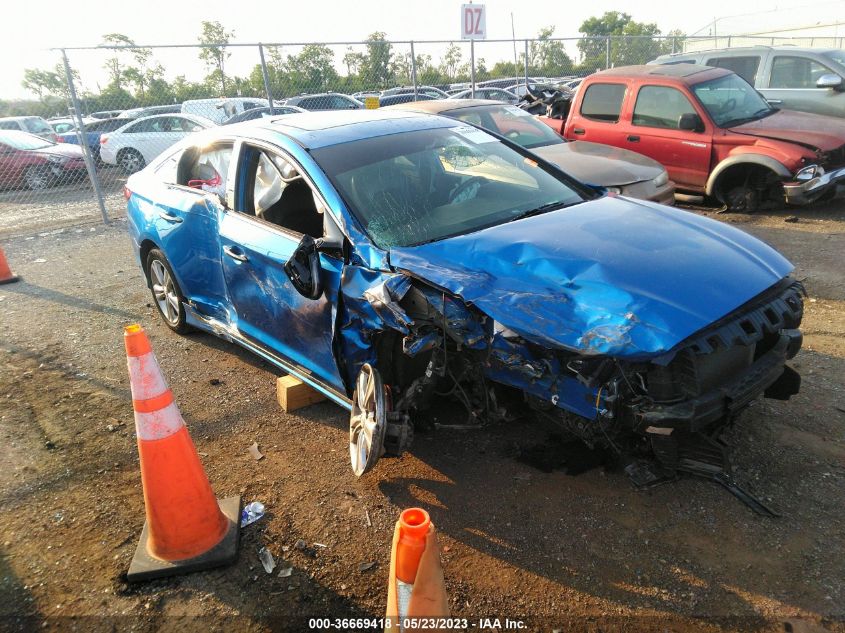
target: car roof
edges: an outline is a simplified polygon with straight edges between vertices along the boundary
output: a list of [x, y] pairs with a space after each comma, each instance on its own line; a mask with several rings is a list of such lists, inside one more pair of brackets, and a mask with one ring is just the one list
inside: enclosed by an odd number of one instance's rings
[[[685, 64], [657, 65], [644, 65], [626, 66], [609, 69], [595, 73], [592, 77], [601, 76], [637, 77], [656, 76], [686, 80], [685, 83], [697, 83], [699, 79], [707, 78], [704, 74], [709, 73], [714, 77], [733, 73], [729, 69], [717, 68], [695, 64]], [[694, 82], [689, 80], [695, 76]]]
[[778, 45], [774, 46], [766, 45], [756, 45], [754, 46], [724, 48], [716, 48], [674, 53], [662, 55], [656, 59], [677, 59], [690, 57], [694, 57], [699, 55], [724, 54], [759, 52], [766, 50], [770, 50], [778, 52], [807, 53], [818, 54], [832, 52], [839, 52], [841, 49], [831, 48], [803, 47], [788, 45]]
[[411, 112], [419, 112], [423, 113], [436, 114], [480, 106], [496, 106], [503, 107], [508, 105], [496, 100], [476, 99], [441, 99], [437, 100], [429, 100], [405, 103], [388, 106], [391, 110], [403, 110]]
[[306, 149], [316, 149], [364, 139], [398, 133], [455, 126], [454, 120], [443, 117], [401, 111], [377, 109], [373, 110], [335, 110], [300, 113], [295, 116], [285, 115], [262, 119], [256, 126], [256, 121], [247, 122], [243, 125], [251, 125], [253, 130], [262, 129], [272, 132], [285, 134], [293, 139]]

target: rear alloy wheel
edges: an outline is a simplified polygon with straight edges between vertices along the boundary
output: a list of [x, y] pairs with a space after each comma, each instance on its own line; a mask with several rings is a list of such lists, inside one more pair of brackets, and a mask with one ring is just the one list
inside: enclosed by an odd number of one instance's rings
[[24, 177], [27, 187], [32, 190], [42, 190], [47, 188], [50, 183], [50, 174], [46, 167], [39, 166], [33, 166], [26, 170]]
[[352, 470], [358, 478], [373, 467], [384, 451], [384, 440], [387, 426], [385, 392], [382, 380], [377, 370], [368, 364], [363, 364], [356, 381], [356, 388], [352, 398], [352, 407], [350, 415], [350, 438], [349, 447]]
[[120, 150], [118, 157], [118, 163], [125, 175], [131, 175], [143, 169], [145, 165], [145, 161], [142, 155], [137, 150], [130, 148]]
[[186, 333], [191, 328], [187, 325], [184, 304], [185, 299], [169, 264], [161, 251], [153, 248], [147, 256], [148, 283], [161, 316], [169, 328], [180, 334]]

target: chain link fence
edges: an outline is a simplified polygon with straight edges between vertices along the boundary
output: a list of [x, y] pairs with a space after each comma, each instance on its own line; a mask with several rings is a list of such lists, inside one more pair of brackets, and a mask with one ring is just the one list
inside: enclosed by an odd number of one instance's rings
[[609, 67], [645, 63], [663, 54], [733, 46], [795, 44], [812, 46], [843, 47], [843, 38], [688, 37], [631, 36], [469, 41], [392, 41], [373, 39], [363, 42], [191, 45], [146, 47], [121, 45], [56, 50], [56, 69], [43, 72], [38, 99], [18, 108], [17, 117], [0, 119], [0, 233], [21, 232], [32, 226], [53, 225], [100, 217], [106, 222], [124, 212], [123, 188], [126, 178], [184, 137], [206, 127], [292, 111], [375, 107], [410, 100], [463, 96], [515, 100], [524, 95], [526, 84], [541, 82], [566, 83]]

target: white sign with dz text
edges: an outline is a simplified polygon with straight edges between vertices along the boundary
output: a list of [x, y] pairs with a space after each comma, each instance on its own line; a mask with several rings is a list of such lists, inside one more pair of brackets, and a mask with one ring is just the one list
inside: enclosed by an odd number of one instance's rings
[[485, 5], [481, 4], [463, 4], [461, 8], [461, 38], [464, 40], [486, 39], [486, 18]]

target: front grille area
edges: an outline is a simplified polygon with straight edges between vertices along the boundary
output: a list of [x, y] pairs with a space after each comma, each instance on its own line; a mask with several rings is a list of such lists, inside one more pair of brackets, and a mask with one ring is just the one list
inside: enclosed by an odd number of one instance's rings
[[800, 282], [791, 281], [777, 291], [745, 306], [721, 322], [691, 338], [675, 355], [671, 362], [664, 366], [653, 366], [647, 375], [649, 397], [658, 402], [668, 403], [696, 397], [731, 381], [776, 344], [782, 331], [797, 328], [803, 316], [803, 296], [805, 292]]
[[[692, 337], [684, 347], [689, 348], [696, 354], [709, 354], [718, 349], [726, 349], [736, 345], [750, 346], [764, 339], [768, 335], [777, 334], [780, 330], [797, 328], [800, 324], [803, 314], [803, 296], [807, 295], [802, 284], [797, 281], [791, 281], [788, 285], [773, 297], [768, 297], [740, 310], [716, 325]], [[758, 350], [758, 355], [765, 350]]]

